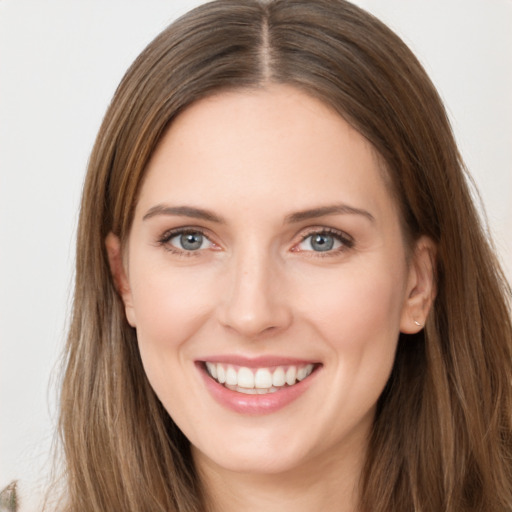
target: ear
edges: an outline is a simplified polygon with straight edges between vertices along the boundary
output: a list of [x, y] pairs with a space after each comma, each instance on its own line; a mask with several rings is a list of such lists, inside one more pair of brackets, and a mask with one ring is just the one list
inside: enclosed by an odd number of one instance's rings
[[429, 237], [423, 236], [417, 241], [409, 266], [409, 270], [407, 286], [400, 324], [400, 332], [408, 334], [413, 334], [418, 332], [423, 328], [436, 295], [436, 245]]
[[116, 289], [121, 297], [124, 304], [126, 317], [128, 322], [132, 327], [136, 327], [135, 316], [130, 285], [123, 258], [120, 239], [111, 232], [106, 237], [105, 242], [110, 268]]

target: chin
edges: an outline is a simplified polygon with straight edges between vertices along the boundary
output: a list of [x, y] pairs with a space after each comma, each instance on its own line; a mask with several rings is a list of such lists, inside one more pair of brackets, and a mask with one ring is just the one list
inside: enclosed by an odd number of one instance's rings
[[258, 449], [258, 446], [255, 450], [244, 450], [240, 449], [235, 452], [225, 453], [221, 455], [217, 454], [213, 454], [197, 453], [197, 450], [193, 449], [194, 457], [194, 461], [198, 458], [205, 459], [209, 459], [209, 464], [221, 468], [226, 471], [242, 474], [259, 475], [273, 475], [287, 473], [293, 471], [304, 463], [302, 456], [288, 454], [274, 451], [270, 453], [265, 450]]

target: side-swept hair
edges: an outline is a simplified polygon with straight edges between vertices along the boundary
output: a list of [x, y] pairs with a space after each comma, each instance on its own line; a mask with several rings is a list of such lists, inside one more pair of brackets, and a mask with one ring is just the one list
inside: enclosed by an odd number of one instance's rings
[[78, 232], [74, 303], [61, 400], [60, 430], [66, 467], [66, 511], [198, 512], [203, 509], [200, 485], [191, 460], [189, 444], [157, 399], [143, 371], [134, 330], [128, 324], [110, 273], [104, 242], [109, 231], [126, 241], [147, 163], [170, 122], [194, 101], [225, 89], [261, 88], [270, 83], [289, 84], [327, 103], [370, 141], [383, 159], [410, 246], [424, 234], [437, 244], [437, 297], [425, 328], [419, 335], [401, 335], [392, 375], [380, 398], [361, 484], [361, 510], [368, 512], [412, 511], [423, 512], [512, 511], [512, 330], [510, 312], [510, 293], [472, 202], [466, 175], [444, 108], [434, 87], [414, 55], [394, 33], [368, 13], [343, 0], [219, 0], [200, 6], [171, 25], [146, 48], [125, 75], [105, 116], [91, 156], [83, 196]]

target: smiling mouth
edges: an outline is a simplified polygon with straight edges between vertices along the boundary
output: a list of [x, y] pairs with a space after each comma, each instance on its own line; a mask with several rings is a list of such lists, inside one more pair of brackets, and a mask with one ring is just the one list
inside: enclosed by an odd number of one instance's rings
[[208, 362], [204, 363], [207, 374], [218, 383], [233, 391], [246, 394], [263, 394], [274, 393], [282, 389], [291, 387], [304, 380], [310, 376], [318, 365], [310, 363], [306, 364], [269, 367], [251, 368], [220, 363]]

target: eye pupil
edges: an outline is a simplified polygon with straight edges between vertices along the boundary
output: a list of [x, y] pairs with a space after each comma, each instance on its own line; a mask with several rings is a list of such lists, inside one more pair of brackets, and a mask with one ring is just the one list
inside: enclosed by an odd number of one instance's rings
[[324, 234], [315, 234], [311, 240], [311, 244], [312, 248], [316, 251], [328, 251], [332, 249], [334, 245], [334, 239], [332, 236]]
[[196, 250], [201, 248], [203, 241], [203, 235], [200, 233], [185, 233], [180, 236], [180, 242], [182, 247], [187, 250]]

